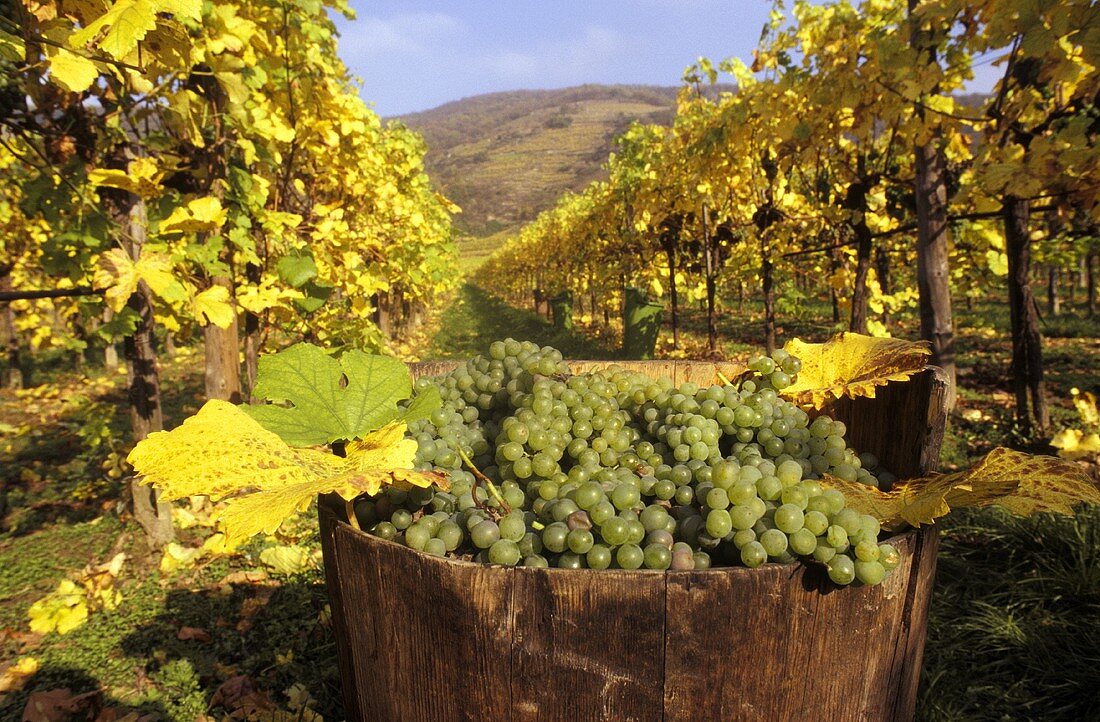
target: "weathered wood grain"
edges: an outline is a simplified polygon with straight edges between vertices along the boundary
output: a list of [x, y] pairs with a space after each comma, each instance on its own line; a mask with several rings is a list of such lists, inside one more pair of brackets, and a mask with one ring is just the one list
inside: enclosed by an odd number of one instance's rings
[[[344, 521], [343, 504], [322, 498], [320, 506], [322, 541], [348, 720], [379, 722], [387, 720], [912, 720], [938, 547], [934, 526], [895, 537], [903, 562], [881, 586], [835, 589], [820, 567], [801, 565], [714, 569], [703, 572], [577, 571], [493, 567], [431, 557], [352, 529]], [[935, 468], [945, 416], [943, 374], [932, 368], [906, 383], [881, 388], [876, 399], [840, 400], [825, 411], [847, 423], [852, 446], [875, 454], [898, 475], [920, 474]], [[656, 377], [707, 384], [717, 380], [712, 362], [617, 363]], [[411, 365], [415, 375], [443, 373], [458, 362], [426, 362]], [[576, 372], [613, 365], [606, 362], [570, 362]], [[740, 367], [725, 364], [721, 373], [732, 378]]]
[[515, 568], [512, 628], [512, 720], [538, 722], [555, 719], [645, 721], [661, 719], [664, 672], [664, 574], [644, 571], [618, 571], [605, 576], [603, 571]]

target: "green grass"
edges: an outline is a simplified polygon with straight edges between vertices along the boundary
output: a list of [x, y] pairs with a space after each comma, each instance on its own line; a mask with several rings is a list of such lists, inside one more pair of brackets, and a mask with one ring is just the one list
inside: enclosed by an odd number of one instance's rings
[[522, 341], [530, 340], [543, 345], [550, 345], [559, 350], [568, 358], [603, 359], [616, 357], [616, 349], [608, 344], [580, 333], [557, 330], [543, 318], [532, 312], [515, 308], [492, 296], [476, 286], [468, 283], [461, 287], [453, 300], [441, 314], [438, 331], [421, 357], [427, 359], [466, 358], [486, 352], [491, 342], [509, 337]]
[[1100, 720], [1100, 509], [1093, 507], [1079, 513], [1076, 519], [1046, 515], [1021, 520], [996, 510], [954, 512], [944, 523], [919, 699], [919, 717], [928, 722], [1003, 720]]

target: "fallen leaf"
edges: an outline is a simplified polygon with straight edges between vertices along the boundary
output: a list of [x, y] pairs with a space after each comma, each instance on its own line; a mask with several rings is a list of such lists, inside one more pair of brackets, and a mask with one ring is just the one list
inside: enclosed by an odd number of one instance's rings
[[22, 715], [22, 722], [70, 722], [77, 714], [81, 714], [88, 719], [97, 706], [99, 693], [94, 691], [74, 696], [68, 687], [30, 694]]
[[258, 584], [269, 579], [268, 573], [263, 570], [246, 570], [229, 573], [217, 583], [223, 585]]
[[38, 660], [30, 656], [21, 658], [5, 668], [0, 673], [0, 693], [15, 692], [24, 687], [27, 682], [39, 669]]
[[177, 634], [177, 639], [184, 641], [196, 641], [209, 644], [212, 640], [210, 634], [205, 629], [194, 627], [182, 626]]
[[287, 576], [298, 574], [313, 568], [312, 558], [309, 550], [297, 545], [280, 545], [266, 548], [261, 551], [259, 558], [262, 563], [276, 573]]

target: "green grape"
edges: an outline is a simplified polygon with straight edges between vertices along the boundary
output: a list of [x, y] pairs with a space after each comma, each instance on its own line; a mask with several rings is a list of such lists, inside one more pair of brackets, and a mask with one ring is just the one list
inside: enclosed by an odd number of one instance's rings
[[788, 549], [788, 536], [778, 529], [768, 529], [759, 536], [759, 543], [763, 546], [769, 557], [777, 557]]
[[424, 525], [416, 524], [411, 526], [406, 530], [405, 539], [406, 545], [415, 550], [422, 551], [427, 543], [432, 537], [431, 531]]
[[758, 494], [762, 499], [771, 501], [779, 499], [783, 489], [782, 485], [776, 476], [765, 476], [756, 482], [756, 486]]
[[370, 530], [377, 536], [386, 540], [392, 540], [396, 538], [398, 530], [391, 522], [379, 522]]
[[858, 561], [865, 562], [877, 562], [880, 555], [880, 551], [876, 541], [865, 538], [855, 545], [854, 550], [855, 555]]
[[556, 522], [546, 526], [542, 532], [542, 543], [545, 549], [555, 553], [562, 553], [566, 548], [569, 529], [564, 523]]
[[828, 561], [828, 575], [833, 582], [840, 585], [847, 585], [852, 583], [856, 577], [856, 568], [851, 558], [843, 554], [838, 554]]
[[664, 570], [670, 567], [672, 560], [672, 551], [667, 547], [660, 544], [651, 544], [646, 546], [643, 552], [645, 566], [649, 569], [656, 570]]
[[739, 530], [750, 530], [757, 521], [760, 516], [752, 506], [745, 504], [738, 504], [729, 510], [732, 528]]
[[805, 512], [804, 517], [804, 527], [817, 536], [824, 535], [829, 525], [828, 518], [824, 513], [815, 510]]
[[836, 554], [836, 550], [833, 546], [822, 540], [818, 540], [817, 545], [813, 552], [813, 558], [817, 561], [823, 563], [829, 562]]
[[740, 549], [748, 543], [756, 540], [756, 533], [751, 529], [743, 529], [735, 532], [733, 536], [733, 542], [736, 548]]
[[887, 573], [882, 564], [877, 561], [865, 561], [859, 560], [855, 562], [855, 577], [861, 583], [867, 585], [875, 585], [881, 583], [884, 579]]
[[586, 529], [573, 529], [568, 533], [566, 542], [569, 549], [574, 553], [580, 555], [585, 554], [594, 546], [594, 537], [592, 533]]
[[587, 552], [584, 558], [587, 563], [589, 569], [606, 569], [612, 565], [612, 550], [602, 544], [595, 544]]
[[[723, 508], [721, 509], [711, 509], [706, 517], [706, 529], [708, 534], [716, 539], [720, 539], [730, 534], [733, 529], [733, 525], [730, 512]], [[714, 491], [722, 491], [717, 489]]]
[[500, 530], [497, 524], [490, 520], [486, 520], [479, 523], [471, 529], [470, 534], [471, 540], [475, 546], [481, 549], [487, 549], [501, 538]]
[[811, 531], [805, 528], [801, 528], [790, 534], [789, 539], [789, 545], [792, 552], [801, 556], [809, 556], [814, 552], [817, 546], [817, 538]]
[[728, 508], [730, 504], [730, 500], [725, 489], [715, 487], [708, 491], [706, 497], [706, 506], [715, 510], [724, 510]]
[[592, 522], [597, 525], [601, 525], [616, 515], [616, 510], [610, 501], [605, 500], [600, 502], [589, 512], [589, 516]]
[[889, 572], [896, 568], [900, 563], [900, 556], [896, 548], [889, 544], [879, 544], [879, 561], [887, 572]]
[[624, 569], [639, 569], [644, 563], [644, 552], [638, 545], [632, 544], [624, 544], [617, 549], [616, 556], [616, 561], [619, 566]]
[[629, 484], [620, 484], [611, 492], [611, 501], [617, 510], [624, 511], [629, 509], [640, 502], [640, 493], [636, 486]]
[[580, 569], [585, 567], [585, 557], [567, 551], [563, 553], [558, 557], [557, 566], [564, 569]]
[[831, 525], [827, 528], [826, 535], [826, 540], [828, 544], [838, 551], [845, 551], [849, 546], [848, 534], [844, 527], [837, 525]]
[[[362, 528], [415, 549], [472, 556], [478, 562], [602, 569], [608, 568], [705, 569], [718, 560], [753, 566], [811, 556], [832, 566], [832, 575], [870, 581], [901, 563], [896, 548], [878, 544], [878, 521], [847, 508], [842, 492], [823, 488], [815, 477], [828, 473], [872, 485], [891, 479], [874, 457], [847, 448], [845, 424], [822, 415], [814, 419], [778, 394], [801, 369], [799, 360], [782, 351], [750, 361], [755, 377], [736, 386], [673, 384], [624, 371], [573, 374], [557, 350], [506, 338], [442, 377], [415, 381], [415, 395], [435, 386], [443, 404], [427, 418], [408, 422], [408, 436], [417, 442], [415, 468], [444, 470], [452, 478], [449, 492], [435, 489], [388, 490], [374, 499], [355, 502]], [[461, 448], [498, 487], [504, 502], [491, 497], [458, 456]]]
[[767, 560], [768, 554], [761, 542], [757, 541], [751, 541], [740, 548], [740, 557], [743, 564], [750, 568], [755, 568], [764, 564]]
[[432, 538], [427, 541], [424, 547], [423, 551], [429, 554], [437, 556], [444, 556], [448, 551], [444, 542], [440, 539], [436, 538]]
[[500, 565], [513, 566], [519, 563], [521, 556], [519, 548], [515, 541], [507, 539], [500, 539], [493, 543], [489, 549], [489, 559], [491, 563]]
[[803, 528], [805, 518], [803, 512], [798, 506], [791, 504], [783, 504], [776, 509], [774, 519], [777, 529], [788, 534], [791, 534]]
[[403, 509], [394, 510], [390, 520], [394, 527], [399, 530], [405, 530], [413, 523], [412, 514], [407, 510]]
[[629, 535], [629, 528], [625, 520], [618, 517], [612, 517], [605, 522], [600, 528], [600, 533], [603, 539], [611, 546], [618, 546], [626, 543]]
[[668, 511], [663, 506], [651, 505], [645, 508], [638, 517], [647, 531], [653, 531], [659, 529], [664, 529], [670, 518]]

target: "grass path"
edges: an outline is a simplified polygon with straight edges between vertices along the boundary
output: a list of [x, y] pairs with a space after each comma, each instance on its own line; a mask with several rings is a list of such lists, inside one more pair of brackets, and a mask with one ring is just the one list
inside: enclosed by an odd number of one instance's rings
[[419, 354], [424, 358], [465, 358], [485, 352], [492, 341], [511, 337], [521, 341], [530, 340], [542, 345], [550, 345], [559, 350], [568, 358], [604, 359], [616, 357], [616, 349], [578, 331], [560, 331], [536, 313], [511, 306], [471, 283], [466, 283], [458, 291], [453, 299], [439, 315], [438, 330], [426, 348]]

